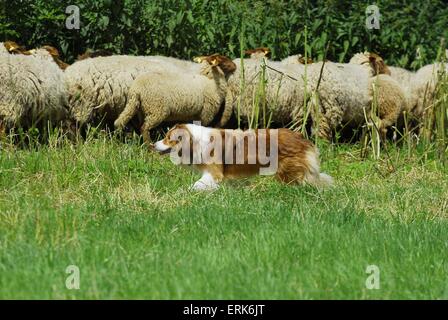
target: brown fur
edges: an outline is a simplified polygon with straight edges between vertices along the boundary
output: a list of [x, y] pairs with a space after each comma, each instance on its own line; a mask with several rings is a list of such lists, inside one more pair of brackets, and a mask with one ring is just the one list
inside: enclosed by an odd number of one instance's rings
[[313, 62], [313, 60], [311, 58], [307, 57], [306, 61], [304, 56], [301, 57], [297, 60], [299, 60], [299, 63], [304, 64], [312, 64]]
[[384, 74], [391, 75], [391, 72], [387, 65], [386, 65], [384, 61], [379, 55], [374, 53], [370, 53], [369, 56], [369, 61], [372, 68], [375, 72], [374, 71], [374, 75]]
[[[286, 183], [299, 183], [308, 182], [318, 185], [322, 182], [319, 169], [309, 162], [310, 154], [317, 157], [318, 152], [312, 142], [303, 138], [301, 134], [288, 129], [278, 129], [278, 169], [276, 173], [276, 178], [280, 181]], [[192, 164], [191, 166], [201, 172], [208, 172], [214, 179], [218, 183], [227, 179], [235, 179], [259, 174], [260, 168], [268, 166], [260, 164], [257, 151], [255, 164], [249, 164], [248, 135], [252, 134], [256, 141], [260, 134], [265, 135], [267, 149], [270, 145], [271, 129], [249, 131], [219, 129], [213, 129], [221, 134], [223, 141], [226, 133], [227, 135], [232, 134], [234, 141], [232, 145], [234, 158], [232, 164], [226, 164], [224, 160], [222, 164]], [[169, 130], [162, 142], [173, 150], [181, 142], [172, 135], [178, 129], [182, 129], [188, 132], [188, 128], [184, 125], [180, 124]], [[244, 136], [244, 164], [236, 164], [236, 138]], [[223, 153], [221, 159], [225, 159], [225, 143], [223, 143]], [[190, 138], [190, 151], [195, 147]], [[269, 155], [269, 148], [267, 151]]]
[[16, 43], [16, 42], [11, 41], [7, 41], [3, 43], [8, 52], [12, 54], [22, 54], [27, 51], [26, 50], [24, 46], [21, 46]]
[[250, 49], [243, 52], [247, 55], [249, 55], [252, 57], [269, 57], [271, 53], [271, 51], [269, 48], [265, 47], [258, 47], [260, 48]]
[[87, 60], [85, 59], [99, 57], [111, 56], [113, 55], [110, 51], [104, 50], [95, 50], [97, 51], [86, 50], [86, 52], [80, 55], [78, 55], [77, 60], [78, 61]]
[[41, 48], [47, 50], [53, 58], [53, 59], [58, 66], [63, 70], [65, 70], [69, 65], [61, 60], [60, 57], [59, 51], [54, 47], [47, 45], [46, 45]]

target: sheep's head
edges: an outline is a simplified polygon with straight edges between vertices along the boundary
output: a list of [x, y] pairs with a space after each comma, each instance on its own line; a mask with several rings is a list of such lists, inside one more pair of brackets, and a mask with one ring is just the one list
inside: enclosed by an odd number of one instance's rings
[[232, 73], [236, 70], [236, 65], [231, 59], [226, 56], [221, 55], [217, 54], [215, 54], [206, 58], [206, 60], [212, 67], [216, 67], [221, 69], [224, 73], [226, 76]]
[[93, 51], [89, 49], [88, 48], [85, 52], [77, 57], [77, 61], [80, 61], [85, 60], [89, 58], [93, 58], [100, 57], [111, 56], [112, 54], [110, 51], [106, 50], [99, 50]]
[[387, 65], [385, 63], [383, 59], [379, 55], [374, 53], [370, 53], [369, 57], [369, 61], [371, 66], [375, 72], [375, 75], [382, 74], [392, 75], [391, 74], [391, 72]]
[[4, 41], [4, 46], [9, 53], [14, 54], [22, 54], [26, 51], [24, 47], [19, 45], [15, 42], [11, 41], [6, 41], [5, 43]]
[[313, 60], [312, 59], [308, 57], [305, 60], [305, 57], [300, 54], [298, 56], [298, 62], [301, 64], [312, 64], [313, 62]]
[[255, 58], [256, 59], [260, 58], [269, 57], [271, 53], [271, 51], [269, 48], [265, 47], [261, 47], [259, 48], [258, 48], [247, 50], [244, 52], [246, 55], [250, 55], [251, 58]]
[[[50, 55], [53, 59], [56, 64], [63, 70], [65, 70], [69, 65], [61, 60], [60, 57], [59, 51], [54, 47], [47, 45], [46, 45], [41, 48], [41, 49], [46, 50]], [[33, 51], [35, 52], [37, 51], [35, 50]], [[34, 50], [30, 50], [32, 51]]]
[[216, 69], [221, 70], [224, 74], [226, 76], [230, 75], [232, 73], [236, 70], [236, 66], [234, 62], [229, 58], [225, 56], [217, 54], [212, 54], [214, 55], [194, 57], [194, 61], [197, 63], [207, 63], [212, 69]]
[[372, 75], [375, 76], [379, 74], [385, 74], [389, 75], [391, 74], [390, 70], [385, 63], [382, 57], [375, 53], [367, 52], [363, 52], [365, 53], [358, 53], [354, 55], [351, 59], [349, 63], [355, 64], [364, 65], [368, 64], [371, 67], [372, 71]]

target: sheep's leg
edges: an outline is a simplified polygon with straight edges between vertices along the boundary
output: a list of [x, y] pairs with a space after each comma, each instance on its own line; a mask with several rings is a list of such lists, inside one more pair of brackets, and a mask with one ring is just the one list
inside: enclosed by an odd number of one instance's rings
[[381, 120], [379, 129], [381, 134], [382, 134], [383, 138], [386, 138], [386, 134], [388, 129], [396, 123], [399, 117], [401, 110], [401, 106], [400, 106], [396, 103], [391, 102], [393, 103], [389, 103], [389, 107], [384, 109], [380, 107], [380, 120]]
[[317, 132], [313, 132], [313, 134], [317, 135], [318, 138], [328, 141], [330, 141], [332, 137], [332, 131], [331, 127], [330, 122], [325, 115], [321, 115], [319, 120], [317, 122], [317, 128], [315, 127], [314, 126], [313, 131], [317, 130]]
[[148, 144], [151, 142], [150, 135], [150, 130], [156, 127], [162, 123], [166, 118], [166, 113], [161, 110], [160, 109], [160, 113], [153, 113], [149, 115], [146, 116], [143, 124], [141, 128], [141, 132], [144, 142]]
[[7, 132], [5, 124], [4, 125], [3, 121], [0, 120], [0, 139], [2, 139], [6, 137], [7, 136], [6, 132]]
[[207, 126], [211, 124], [214, 119], [215, 115], [218, 111], [212, 112], [210, 111], [217, 109], [219, 109], [219, 105], [218, 108], [212, 108], [215, 107], [210, 104], [205, 104], [203, 107], [200, 117], [202, 123], [200, 123], [204, 126]]
[[226, 96], [225, 100], [225, 104], [223, 113], [218, 125], [218, 126], [222, 128], [223, 127], [227, 124], [231, 117], [233, 113], [234, 96], [230, 93], [229, 92]]
[[132, 118], [137, 114], [140, 104], [140, 97], [138, 93], [130, 93], [129, 95], [130, 97], [128, 103], [127, 103], [125, 108], [119, 116], [118, 119], [115, 120], [114, 124], [115, 128], [119, 129], [123, 129]]

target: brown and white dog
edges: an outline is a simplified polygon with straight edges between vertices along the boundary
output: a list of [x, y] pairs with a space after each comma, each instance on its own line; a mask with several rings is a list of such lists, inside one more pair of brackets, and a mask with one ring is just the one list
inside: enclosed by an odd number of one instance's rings
[[153, 148], [161, 154], [170, 154], [172, 161], [176, 164], [187, 165], [201, 172], [202, 176], [193, 186], [193, 190], [212, 190], [217, 188], [219, 183], [225, 179], [235, 179], [259, 174], [264, 175], [275, 174], [278, 179], [285, 183], [307, 183], [319, 187], [332, 185], [332, 179], [329, 175], [320, 172], [319, 155], [317, 148], [309, 141], [303, 138], [301, 134], [287, 129], [232, 130], [208, 128], [195, 124], [179, 124], [169, 130], [164, 139], [154, 143]]

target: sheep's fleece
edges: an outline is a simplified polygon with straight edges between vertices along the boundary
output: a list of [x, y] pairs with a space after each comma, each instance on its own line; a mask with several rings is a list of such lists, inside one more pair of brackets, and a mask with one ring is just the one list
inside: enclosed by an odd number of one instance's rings
[[[303, 64], [285, 64], [278, 62], [268, 60], [264, 60], [267, 66], [265, 69], [265, 100], [260, 101], [259, 119], [261, 119], [263, 112], [263, 103], [266, 103], [265, 117], [270, 119], [274, 122], [282, 125], [286, 125], [293, 121], [300, 121], [303, 115], [304, 93], [304, 83], [303, 76], [305, 68]], [[245, 122], [250, 122], [254, 112], [254, 103], [260, 90], [260, 84], [263, 80], [262, 75], [263, 65], [263, 59], [244, 59], [242, 66], [241, 59], [233, 60], [237, 67], [236, 71], [229, 77], [228, 84], [228, 93], [226, 99], [226, 105], [220, 126], [224, 126], [230, 117], [232, 113], [239, 114]], [[241, 86], [242, 79], [244, 79], [244, 86]]]
[[131, 85], [138, 76], [151, 71], [162, 71], [168, 69], [172, 66], [182, 67], [187, 69], [196, 63], [179, 59], [157, 56], [144, 57], [140, 56], [110, 56], [106, 57], [99, 57], [86, 59], [75, 63], [66, 69], [65, 74], [65, 80], [68, 93], [70, 110], [74, 118], [82, 124], [90, 122], [98, 123], [99, 121], [103, 121], [111, 126], [116, 119], [124, 109], [128, 100], [128, 92]]
[[316, 92], [318, 87], [320, 111], [319, 109], [319, 136], [326, 139], [330, 138], [333, 130], [342, 125], [350, 124], [352, 126], [358, 126], [365, 122], [364, 111], [370, 110], [373, 96], [372, 86], [374, 82], [378, 90], [378, 106], [382, 123], [382, 129], [386, 128], [392, 124], [397, 119], [401, 109], [406, 105], [406, 98], [399, 84], [388, 75], [380, 75], [377, 77], [372, 77], [372, 70], [369, 65], [345, 64], [340, 63], [326, 62], [324, 66], [321, 79], [319, 85], [319, 80], [322, 67], [322, 62], [309, 65], [308, 80], [309, 92]]
[[16, 126], [28, 127], [32, 125], [46, 124], [49, 120], [52, 124], [57, 124], [68, 117], [66, 98], [66, 94], [63, 79], [63, 73], [46, 50], [38, 49], [31, 56], [21, 55], [0, 55], [0, 120], [7, 129]]
[[0, 55], [4, 55], [9, 54], [9, 53], [5, 46], [3, 42], [0, 42]]
[[418, 117], [424, 113], [424, 109], [432, 103], [434, 96], [436, 88], [440, 75], [445, 74], [445, 76], [448, 76], [448, 63], [443, 64], [439, 63], [434, 63], [436, 64], [427, 65], [421, 68], [416, 72], [412, 82], [412, 87], [411, 87], [416, 99], [415, 107], [413, 111], [413, 114]]
[[115, 123], [115, 127], [123, 128], [132, 117], [139, 112], [143, 113], [145, 119], [141, 131], [145, 141], [149, 141], [149, 131], [164, 121], [187, 121], [200, 120], [205, 127], [210, 124], [218, 113], [226, 95], [227, 83], [226, 77], [222, 70], [204, 63], [196, 64], [188, 69], [176, 67], [159, 72], [153, 71], [140, 76], [133, 83], [129, 91], [129, 101], [125, 109]]

